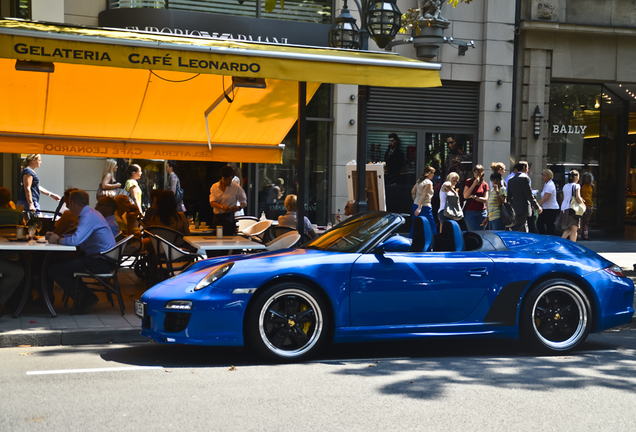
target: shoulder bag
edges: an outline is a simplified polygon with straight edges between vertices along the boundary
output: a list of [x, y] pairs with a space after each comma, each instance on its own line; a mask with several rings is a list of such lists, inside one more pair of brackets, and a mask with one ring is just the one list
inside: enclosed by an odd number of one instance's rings
[[583, 216], [586, 210], [586, 208], [585, 204], [580, 203], [576, 198], [575, 193], [575, 187], [576, 183], [573, 183], [572, 190], [572, 195], [570, 201], [570, 209], [573, 210], [576, 216]]
[[448, 195], [447, 193], [445, 207], [443, 213], [446, 218], [453, 220], [460, 220], [464, 217], [462, 208], [459, 202], [459, 197], [456, 195]]
[[515, 225], [516, 219], [516, 212], [512, 206], [509, 202], [505, 202], [501, 204], [500, 213], [500, 217], [503, 227], [509, 228]]

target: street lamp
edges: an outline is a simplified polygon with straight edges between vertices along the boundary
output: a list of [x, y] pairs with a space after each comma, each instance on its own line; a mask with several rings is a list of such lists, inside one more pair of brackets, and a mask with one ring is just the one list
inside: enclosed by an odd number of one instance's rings
[[[358, 0], [354, 0], [358, 9], [363, 24], [359, 30], [355, 20], [350, 13], [347, 4], [347, 0], [344, 0], [344, 4], [340, 14], [335, 20], [329, 32], [329, 45], [338, 48], [357, 49], [368, 50], [368, 40], [369, 36], [375, 41], [380, 48], [384, 48], [395, 36], [401, 27], [401, 13], [396, 4], [396, 0], [362, 0], [362, 5]], [[357, 212], [365, 212], [368, 207], [366, 200], [367, 120], [367, 105], [370, 86], [358, 85], [358, 121], [357, 164], [357, 179], [356, 190]]]
[[358, 29], [355, 18], [350, 14], [347, 4], [347, 0], [344, 0], [344, 4], [340, 14], [335, 20], [329, 32], [329, 43], [331, 47], [368, 50], [368, 40], [369, 36], [375, 41], [380, 48], [384, 48], [396, 35], [401, 27], [401, 13], [396, 4], [396, 0], [381, 0], [377, 1], [369, 0], [355, 1], [362, 21], [362, 27]]

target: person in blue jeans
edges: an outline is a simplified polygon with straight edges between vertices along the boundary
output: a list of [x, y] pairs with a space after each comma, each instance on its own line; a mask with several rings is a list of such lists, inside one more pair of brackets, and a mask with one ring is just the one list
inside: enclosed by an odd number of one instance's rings
[[[432, 166], [427, 166], [411, 191], [414, 198], [413, 209], [412, 213], [414, 217], [421, 215], [428, 219], [433, 232], [437, 232], [435, 220], [433, 216], [431, 199], [432, 199], [434, 193], [432, 179], [434, 177], [436, 170]], [[412, 239], [413, 229], [413, 225], [410, 232], [410, 236]]]
[[484, 169], [482, 165], [476, 165], [473, 171], [473, 178], [467, 179], [465, 185], [463, 192], [463, 197], [467, 201], [464, 208], [464, 219], [469, 231], [484, 230], [487, 223], [487, 212], [486, 205], [488, 201], [488, 196], [489, 188], [488, 183], [484, 181]]
[[506, 198], [506, 188], [502, 186], [502, 176], [499, 172], [491, 174], [490, 179], [492, 186], [492, 190], [489, 194], [487, 206], [488, 213], [487, 224], [489, 230], [503, 230], [505, 229], [500, 218], [501, 214], [501, 207]]

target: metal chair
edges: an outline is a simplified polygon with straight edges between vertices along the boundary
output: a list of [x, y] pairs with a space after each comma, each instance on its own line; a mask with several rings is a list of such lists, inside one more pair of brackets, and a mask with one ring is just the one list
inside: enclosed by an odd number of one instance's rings
[[296, 231], [292, 231], [284, 234], [278, 237], [266, 244], [266, 251], [271, 251], [290, 248], [291, 247], [298, 243], [302, 236]]
[[149, 232], [160, 237], [178, 247], [191, 251], [191, 248], [189, 244], [183, 240], [184, 235], [178, 231], [168, 227], [155, 225], [150, 225], [152, 226], [147, 226], [144, 230], [144, 232]]
[[154, 251], [153, 262], [151, 265], [150, 278], [150, 283], [158, 282], [173, 276], [177, 273], [185, 270], [198, 259], [198, 255], [178, 247], [161, 237], [150, 232], [145, 233], [150, 239]]
[[[113, 307], [112, 295], [116, 296], [118, 300], [121, 313], [123, 316], [125, 308], [122, 297], [118, 280], [118, 275], [125, 249], [131, 241], [140, 240], [131, 235], [120, 241], [112, 248], [99, 254], [93, 255], [89, 255], [84, 259], [91, 258], [100, 257], [111, 263], [113, 271], [105, 273], [94, 273], [89, 270], [74, 273], [76, 281], [73, 304], [70, 315], [73, 315], [78, 302], [78, 289], [80, 281], [85, 278], [90, 278], [94, 280], [86, 283], [90, 285], [100, 285], [104, 288], [88, 288], [92, 292], [105, 292]], [[67, 296], [65, 302], [65, 308], [69, 300]]]

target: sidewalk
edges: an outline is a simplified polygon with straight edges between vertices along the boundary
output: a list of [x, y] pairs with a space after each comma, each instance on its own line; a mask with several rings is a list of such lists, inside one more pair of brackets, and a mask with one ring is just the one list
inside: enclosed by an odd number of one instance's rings
[[[86, 315], [70, 316], [70, 307], [64, 308], [62, 300], [62, 292], [57, 287], [55, 294], [56, 301], [54, 305], [58, 317], [53, 319], [45, 308], [31, 305], [25, 306], [21, 316], [15, 319], [8, 314], [0, 318], [0, 347], [7, 347], [23, 345], [49, 346], [62, 345], [122, 343], [149, 340], [140, 336], [140, 320], [134, 313], [134, 300], [139, 299], [145, 290], [145, 284], [137, 278], [131, 269], [125, 269], [120, 272], [119, 280], [125, 304], [125, 315], [121, 316], [116, 300], [113, 308], [100, 293], [100, 302]], [[586, 241], [580, 243], [622, 267], [626, 274], [636, 281], [636, 273], [633, 268], [636, 263], [636, 241]]]

